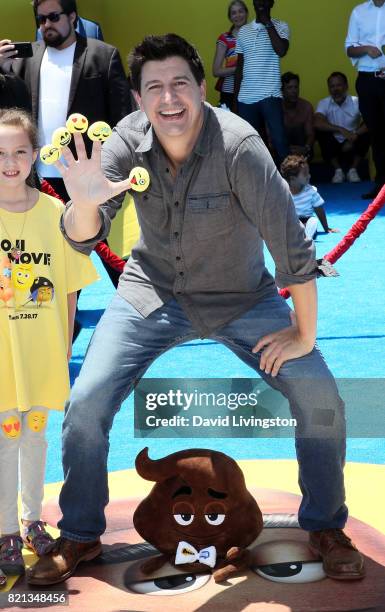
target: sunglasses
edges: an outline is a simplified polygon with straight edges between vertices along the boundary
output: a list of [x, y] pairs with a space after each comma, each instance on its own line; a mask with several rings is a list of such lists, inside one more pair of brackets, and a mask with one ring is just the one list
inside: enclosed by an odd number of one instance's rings
[[39, 14], [36, 15], [36, 21], [38, 26], [42, 25], [46, 25], [45, 24], [48, 19], [51, 23], [55, 23], [59, 21], [62, 14], [67, 14], [63, 11], [59, 12], [52, 12], [47, 15]]

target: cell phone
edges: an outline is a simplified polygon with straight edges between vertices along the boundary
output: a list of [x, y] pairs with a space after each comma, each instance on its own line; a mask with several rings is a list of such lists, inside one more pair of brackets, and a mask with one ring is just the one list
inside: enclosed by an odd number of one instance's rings
[[31, 42], [12, 42], [15, 48], [15, 51], [17, 51], [17, 55], [15, 57], [21, 58], [25, 58], [32, 57], [33, 55], [32, 45]]

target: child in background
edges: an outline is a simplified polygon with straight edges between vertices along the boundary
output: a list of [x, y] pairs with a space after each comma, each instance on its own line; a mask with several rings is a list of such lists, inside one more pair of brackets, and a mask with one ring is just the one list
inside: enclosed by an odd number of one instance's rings
[[[46, 447], [45, 433], [49, 409], [63, 410], [69, 391], [68, 361], [70, 357], [77, 291], [97, 279], [96, 270], [88, 257], [77, 252], [68, 245], [61, 233], [59, 223], [64, 206], [60, 201], [42, 193], [31, 186], [32, 167], [37, 155], [37, 133], [29, 115], [20, 109], [0, 110], [0, 379], [1, 383], [0, 402], [0, 570], [6, 574], [19, 575], [24, 573], [22, 550], [24, 544], [38, 555], [44, 554], [52, 539], [40, 518], [44, 486]], [[22, 509], [20, 534], [17, 503], [19, 473]]]
[[305, 233], [307, 238], [313, 239], [317, 231], [318, 219], [321, 223], [323, 228], [326, 233], [335, 233], [340, 230], [329, 228], [326, 215], [323, 205], [324, 201], [318, 192], [317, 188], [309, 184], [310, 178], [309, 166], [305, 157], [296, 155], [290, 155], [284, 159], [280, 168], [283, 178], [288, 182], [298, 217], [305, 227]]

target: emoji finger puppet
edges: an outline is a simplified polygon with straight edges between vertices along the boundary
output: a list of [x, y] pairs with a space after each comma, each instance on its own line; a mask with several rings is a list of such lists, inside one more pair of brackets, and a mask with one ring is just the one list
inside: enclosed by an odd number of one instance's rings
[[58, 148], [66, 146], [68, 146], [71, 141], [72, 137], [70, 131], [65, 127], [59, 127], [53, 132], [52, 137], [52, 145]]
[[52, 165], [58, 161], [61, 156], [61, 146], [56, 146], [52, 143], [49, 144], [44, 146], [40, 150], [40, 158], [43, 163], [47, 165]]
[[78, 113], [72, 113], [68, 118], [66, 122], [66, 126], [68, 131], [72, 134], [79, 133], [85, 133], [88, 128], [88, 120], [85, 116]]
[[256, 501], [246, 488], [243, 473], [235, 461], [223, 453], [207, 449], [190, 449], [174, 453], [162, 459], [152, 461], [148, 456], [148, 449], [144, 448], [136, 457], [136, 470], [141, 477], [156, 483], [148, 496], [140, 503], [133, 516], [134, 525], [138, 533], [148, 542], [157, 548], [161, 555], [143, 564], [142, 569], [144, 573], [151, 573], [168, 562], [176, 566], [184, 566], [192, 564], [206, 569], [211, 568], [215, 582], [226, 580], [231, 574], [249, 566], [250, 556], [246, 547], [253, 542], [262, 530], [263, 524], [262, 514]]
[[112, 133], [112, 129], [106, 122], [102, 121], [97, 121], [91, 125], [88, 129], [87, 134], [91, 141], [98, 142], [104, 142], [110, 137]]
[[129, 175], [129, 179], [131, 183], [131, 187], [134, 191], [141, 192], [145, 191], [149, 187], [150, 181], [150, 177], [148, 172], [145, 168], [141, 167], [136, 167], [131, 170]]

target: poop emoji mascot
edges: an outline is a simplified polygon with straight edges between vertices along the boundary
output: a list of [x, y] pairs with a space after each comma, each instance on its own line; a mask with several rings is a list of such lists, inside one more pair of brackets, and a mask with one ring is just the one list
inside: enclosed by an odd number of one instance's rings
[[158, 460], [150, 460], [147, 447], [136, 457], [136, 469], [140, 476], [156, 483], [148, 496], [139, 505], [134, 514], [133, 520], [135, 528], [142, 537], [157, 548], [161, 555], [143, 564], [142, 571], [148, 574], [168, 561], [174, 565], [201, 564], [202, 568], [212, 568], [214, 580], [218, 582], [225, 580], [233, 573], [248, 567], [250, 561], [247, 546], [252, 543], [262, 530], [263, 521], [261, 512], [255, 500], [246, 488], [243, 473], [235, 461], [223, 453], [206, 449], [191, 449], [177, 452]]

